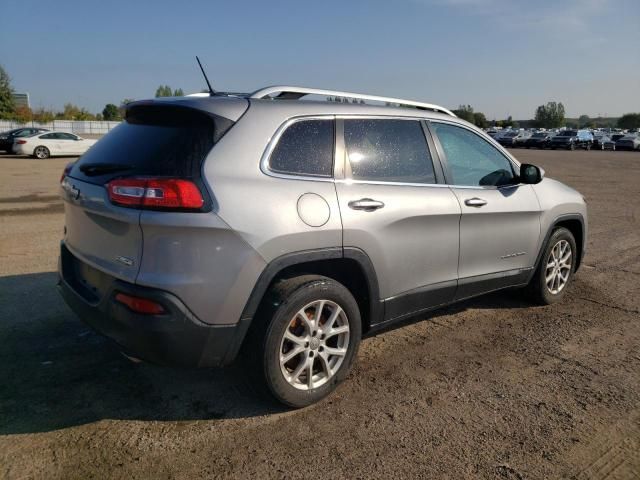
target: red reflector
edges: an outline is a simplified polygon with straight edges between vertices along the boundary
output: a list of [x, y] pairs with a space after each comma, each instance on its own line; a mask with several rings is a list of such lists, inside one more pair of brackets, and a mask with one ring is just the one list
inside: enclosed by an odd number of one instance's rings
[[123, 206], [149, 208], [188, 209], [200, 209], [204, 204], [203, 198], [196, 184], [191, 181], [183, 179], [149, 178], [126, 178], [113, 180], [106, 185], [111, 202]]
[[25, 144], [28, 142], [25, 140], [18, 140], [14, 142], [17, 144]]
[[165, 309], [159, 304], [151, 300], [133, 296], [122, 293], [117, 293], [115, 299], [119, 302], [125, 305], [135, 312], [145, 314], [161, 314], [165, 312]]

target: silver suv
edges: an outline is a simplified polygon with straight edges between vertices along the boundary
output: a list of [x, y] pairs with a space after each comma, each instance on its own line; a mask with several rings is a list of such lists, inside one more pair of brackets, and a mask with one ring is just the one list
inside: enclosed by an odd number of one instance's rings
[[[362, 335], [447, 304], [508, 287], [524, 287], [537, 303], [549, 304], [562, 298], [584, 254], [587, 225], [586, 205], [580, 193], [548, 177], [537, 166], [521, 164], [485, 133], [440, 106], [397, 99], [294, 87], [269, 87], [251, 94], [222, 94], [142, 101], [128, 104], [125, 121], [66, 169], [61, 183], [66, 219], [60, 259], [60, 289], [70, 307], [98, 331], [114, 340], [127, 355], [155, 363], [202, 367], [227, 365], [238, 357], [246, 363], [255, 381], [282, 403], [295, 407], [311, 404], [327, 395], [346, 377], [355, 358]], [[326, 97], [352, 100], [328, 103]]]

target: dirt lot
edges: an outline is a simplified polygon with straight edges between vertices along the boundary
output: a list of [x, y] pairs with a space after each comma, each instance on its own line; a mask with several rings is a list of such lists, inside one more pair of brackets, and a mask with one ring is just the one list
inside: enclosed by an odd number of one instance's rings
[[632, 152], [601, 152], [515, 151], [520, 160], [541, 165], [551, 175], [580, 190], [587, 198], [591, 215], [587, 257], [565, 301], [552, 307], [531, 307], [516, 296], [500, 293], [473, 300], [363, 341], [358, 362], [348, 381], [329, 399], [301, 411], [285, 411], [255, 399], [238, 369], [189, 371], [131, 364], [98, 335], [91, 332], [67, 309], [56, 292], [55, 263], [64, 221], [55, 188], [66, 159], [42, 161], [0, 157], [0, 460], [0, 478], [184, 478], [221, 477], [254, 478], [561, 478], [594, 479], [640, 478], [640, 154]]

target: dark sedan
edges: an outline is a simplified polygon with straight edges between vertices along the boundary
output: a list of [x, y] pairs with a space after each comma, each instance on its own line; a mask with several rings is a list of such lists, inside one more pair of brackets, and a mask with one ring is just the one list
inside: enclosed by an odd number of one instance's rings
[[548, 147], [552, 136], [551, 134], [544, 132], [537, 132], [529, 138], [524, 141], [523, 146], [527, 148], [538, 148], [543, 149]]
[[8, 153], [13, 153], [12, 149], [15, 138], [27, 137], [43, 132], [48, 131], [47, 129], [31, 127], [24, 127], [22, 128], [15, 129], [0, 133], [0, 151], [4, 151]]

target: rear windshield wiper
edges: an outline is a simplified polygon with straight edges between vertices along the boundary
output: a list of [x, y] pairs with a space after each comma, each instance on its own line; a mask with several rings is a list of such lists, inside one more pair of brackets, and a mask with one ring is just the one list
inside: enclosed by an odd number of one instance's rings
[[129, 170], [133, 169], [134, 167], [130, 165], [121, 164], [113, 163], [88, 163], [79, 166], [80, 171], [89, 176], [101, 175], [103, 174]]

